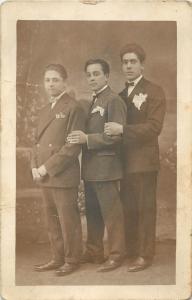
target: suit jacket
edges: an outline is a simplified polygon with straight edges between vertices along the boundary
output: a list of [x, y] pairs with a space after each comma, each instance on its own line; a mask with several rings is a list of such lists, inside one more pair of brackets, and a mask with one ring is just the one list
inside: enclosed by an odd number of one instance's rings
[[85, 115], [79, 104], [72, 98], [68, 94], [64, 94], [55, 105], [52, 110], [49, 104], [40, 111], [39, 117], [39, 121], [37, 129], [36, 142], [33, 148], [32, 153], [31, 167], [38, 167], [44, 164], [48, 173], [40, 184], [40, 185], [50, 187], [73, 187], [78, 185], [80, 180], [80, 169], [78, 157], [81, 150], [81, 146], [66, 143], [66, 139], [69, 133], [74, 130], [84, 130], [85, 122]]
[[127, 87], [120, 94], [120, 95], [127, 105], [127, 123], [124, 128], [123, 137], [123, 142], [124, 164], [126, 173], [155, 171], [159, 169], [159, 152], [158, 137], [161, 131], [163, 123], [166, 105], [165, 102], [165, 96], [162, 88], [143, 78], [138, 83], [129, 96], [127, 98]]
[[104, 132], [104, 123], [112, 121], [117, 122], [121, 124], [126, 124], [126, 106], [120, 97], [116, 94], [108, 87], [99, 95], [95, 103], [90, 105], [86, 129], [88, 136], [88, 143], [83, 149], [82, 172], [83, 179], [87, 181], [104, 181], [117, 180], [122, 177], [122, 164], [120, 154], [120, 149], [121, 137], [111, 137], [107, 136]]

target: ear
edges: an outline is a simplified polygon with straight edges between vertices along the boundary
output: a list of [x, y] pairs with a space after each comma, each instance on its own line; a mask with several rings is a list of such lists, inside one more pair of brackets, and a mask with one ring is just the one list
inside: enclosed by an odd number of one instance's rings
[[68, 83], [67, 79], [64, 79], [63, 82], [64, 86], [67, 87], [67, 83]]
[[109, 77], [109, 74], [105, 74], [106, 81], [108, 81]]

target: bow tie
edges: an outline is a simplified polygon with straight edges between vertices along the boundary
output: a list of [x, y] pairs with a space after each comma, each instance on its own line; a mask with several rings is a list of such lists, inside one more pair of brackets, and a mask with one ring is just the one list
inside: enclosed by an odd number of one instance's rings
[[126, 82], [125, 84], [126, 88], [130, 88], [128, 87], [133, 86], [135, 85], [133, 81], [131, 82]]

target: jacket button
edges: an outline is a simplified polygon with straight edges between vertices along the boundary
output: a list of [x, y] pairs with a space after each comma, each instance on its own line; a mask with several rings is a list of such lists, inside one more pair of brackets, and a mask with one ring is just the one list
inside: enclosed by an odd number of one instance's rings
[[52, 144], [50, 144], [47, 146], [52, 147]]

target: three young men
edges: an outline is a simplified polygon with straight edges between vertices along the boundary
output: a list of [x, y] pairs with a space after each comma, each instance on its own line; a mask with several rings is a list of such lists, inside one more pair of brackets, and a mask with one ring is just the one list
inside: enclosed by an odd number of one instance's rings
[[[84, 128], [84, 116], [77, 103], [68, 96], [63, 88], [54, 95], [58, 101], [52, 113], [48, 107], [42, 111], [38, 131], [38, 138], [32, 161], [34, 180], [40, 181], [43, 188], [49, 221], [50, 239], [53, 251], [53, 261], [47, 264], [36, 267], [36, 270], [41, 271], [58, 268], [57, 275], [66, 275], [77, 269], [79, 262], [103, 263], [97, 271], [104, 272], [119, 268], [125, 256], [125, 238], [128, 257], [133, 259], [127, 270], [131, 272], [139, 271], [149, 266], [153, 261], [155, 242], [156, 205], [156, 192], [157, 174], [159, 167], [159, 159], [158, 136], [161, 131], [165, 110], [165, 97], [162, 89], [144, 78], [142, 74], [144, 66], [145, 54], [143, 49], [135, 44], [129, 44], [124, 47], [121, 52], [122, 69], [126, 79], [126, 87], [120, 94], [121, 98], [113, 92], [108, 85], [109, 73], [109, 64], [102, 59], [90, 60], [85, 64], [85, 71], [88, 83], [93, 92], [93, 99], [90, 105], [87, 121]], [[82, 170], [82, 175], [85, 185], [86, 212], [87, 222], [87, 237], [86, 250], [79, 259], [81, 240], [80, 219], [76, 208], [77, 188], [79, 180], [79, 167], [77, 157], [80, 151], [80, 145], [83, 145]], [[108, 239], [109, 257], [105, 263], [104, 254], [103, 239], [105, 226], [107, 230]], [[58, 72], [48, 68], [45, 73], [45, 88], [50, 96], [55, 88], [46, 83], [46, 78], [51, 79], [50, 72]], [[121, 179], [121, 202], [120, 200], [119, 183]], [[119, 151], [123, 142], [123, 156]], [[70, 221], [73, 215], [76, 222]], [[54, 218], [57, 211], [58, 217]]]

